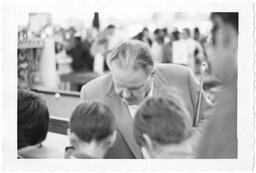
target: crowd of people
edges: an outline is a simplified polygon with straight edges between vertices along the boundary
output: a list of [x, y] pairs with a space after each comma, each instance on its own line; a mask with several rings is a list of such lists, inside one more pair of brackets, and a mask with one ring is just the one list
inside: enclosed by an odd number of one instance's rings
[[204, 48], [206, 41], [206, 36], [201, 35], [199, 29], [196, 27], [193, 32], [193, 37], [189, 28], [184, 28], [181, 33], [176, 27], [170, 34], [167, 28], [159, 29], [158, 27], [153, 33], [153, 38], [151, 39], [149, 35], [149, 31], [148, 28], [143, 28], [142, 32], [136, 35], [133, 39], [137, 39], [142, 41], [149, 45], [152, 49], [153, 54], [155, 63], [171, 63], [180, 64], [188, 66], [196, 73], [200, 73], [200, 66], [202, 62], [207, 61], [207, 59], [205, 55]]
[[[102, 73], [109, 70], [106, 64], [107, 58], [116, 46], [126, 40], [131, 39], [139, 40], [147, 44], [152, 49], [153, 58], [155, 63], [172, 63], [186, 65], [190, 67], [195, 73], [200, 73], [200, 66], [202, 62], [208, 62], [205, 52], [205, 45], [207, 41], [207, 35], [202, 35], [197, 27], [192, 30], [188, 28], [184, 28], [181, 32], [176, 28], [169, 32], [167, 28], [157, 28], [151, 33], [147, 27], [143, 28], [141, 32], [132, 37], [128, 38], [114, 25], [110, 24], [102, 31], [92, 28], [88, 29], [85, 37], [81, 36], [81, 31], [77, 31], [72, 27], [67, 31], [68, 39], [65, 38], [66, 36], [62, 34], [63, 40], [56, 43], [56, 47], [60, 49], [56, 53], [60, 50], [64, 50], [66, 54], [72, 58], [71, 66], [74, 71], [88, 70]], [[66, 46], [59, 46], [64, 45]]]
[[[93, 28], [88, 28], [84, 35], [82, 31], [78, 31], [73, 27], [71, 27], [67, 30], [58, 30], [54, 36], [56, 41], [55, 42], [55, 52], [58, 56], [57, 65], [60, 67], [63, 61], [65, 64], [65, 59], [71, 65], [72, 71], [78, 72], [81, 71], [94, 71], [100, 73], [100, 74], [108, 70], [105, 60], [106, 58], [113, 49], [124, 40], [123, 35], [119, 33], [114, 25], [109, 25], [102, 31], [97, 30], [99, 29]], [[66, 59], [71, 58], [71, 61]]]
[[[161, 54], [154, 54], [154, 49], [158, 51], [159, 45], [166, 43], [175, 48], [175, 42], [165, 41], [166, 29], [154, 31], [156, 43], [148, 37], [148, 29], [146, 28], [132, 39], [121, 43], [108, 50], [106, 57], [106, 65], [110, 72], [99, 77], [83, 86], [80, 93], [82, 102], [74, 110], [70, 118], [68, 134], [71, 146], [67, 146], [65, 156], [67, 158], [135, 158], [139, 159], [146, 158], [237, 158], [237, 114], [236, 110], [237, 100], [237, 63], [238, 31], [238, 13], [211, 13], [211, 19], [213, 26], [211, 40], [204, 51], [201, 48], [200, 39], [198, 30], [195, 28], [195, 37], [191, 39], [189, 30], [184, 29], [181, 35], [176, 31], [172, 34], [174, 39], [178, 39], [177, 47], [186, 40], [186, 44], [194, 49], [188, 56], [194, 55], [201, 61], [206, 54], [214, 72], [223, 87], [216, 97], [216, 103], [212, 104], [202, 89], [198, 93], [198, 82], [187, 60], [188, 66], [172, 64], [165, 64], [161, 61], [153, 58]], [[18, 158], [24, 158], [26, 147], [39, 145], [46, 139], [49, 121], [49, 112], [43, 99], [30, 91], [18, 90]], [[113, 34], [114, 26], [109, 26], [106, 33]], [[120, 41], [117, 35], [114, 44]], [[104, 39], [100, 39], [100, 43], [105, 44]], [[172, 48], [172, 61], [175, 59]], [[96, 46], [95, 50], [100, 47]]]

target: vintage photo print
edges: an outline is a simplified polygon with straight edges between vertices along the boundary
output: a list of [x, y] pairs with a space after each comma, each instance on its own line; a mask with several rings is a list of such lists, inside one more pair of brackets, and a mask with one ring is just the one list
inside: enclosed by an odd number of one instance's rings
[[1, 3], [2, 23], [2, 89], [3, 101], [1, 114], [2, 140], [1, 149], [3, 170], [44, 170], [131, 171], [185, 171], [195, 170], [199, 171], [212, 170], [253, 170], [255, 161], [254, 142], [255, 119], [254, 104], [255, 26], [255, 4], [251, 1], [193, 1], [139, 0], [135, 1], [99, 0], [70, 1], [72, 0], [39, 1], [21, 0]]

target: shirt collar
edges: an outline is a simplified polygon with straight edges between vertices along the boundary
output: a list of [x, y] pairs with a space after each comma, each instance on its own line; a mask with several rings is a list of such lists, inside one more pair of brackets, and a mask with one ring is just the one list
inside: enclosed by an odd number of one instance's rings
[[153, 96], [153, 92], [154, 84], [152, 80], [151, 84], [151, 88], [147, 96], [148, 97], [146, 98], [151, 97]]

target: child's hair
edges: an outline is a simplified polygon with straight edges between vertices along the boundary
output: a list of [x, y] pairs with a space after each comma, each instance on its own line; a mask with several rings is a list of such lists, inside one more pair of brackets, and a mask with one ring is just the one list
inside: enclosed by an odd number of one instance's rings
[[112, 111], [105, 105], [101, 103], [97, 102], [84, 102], [77, 106], [73, 112], [70, 121], [70, 131], [74, 133], [82, 140], [86, 142], [90, 142], [91, 140], [95, 140], [98, 142], [104, 139], [110, 135], [115, 131], [115, 127], [114, 118]]
[[47, 134], [49, 123], [49, 112], [47, 107], [45, 101], [36, 94], [33, 92], [25, 90], [18, 90], [18, 127], [17, 131], [18, 137], [18, 149], [24, 148], [24, 147], [38, 144], [44, 140], [45, 140]]
[[192, 132], [192, 128], [189, 122], [187, 112], [183, 106], [179, 105], [180, 101], [173, 98], [161, 97], [152, 97], [144, 101], [140, 106], [135, 116], [134, 125], [134, 135], [137, 142], [141, 147], [144, 143], [143, 139], [142, 134], [147, 134], [151, 139], [151, 140], [155, 141], [160, 144], [166, 145], [167, 144], [177, 144], [182, 142], [182, 141], [190, 136]]

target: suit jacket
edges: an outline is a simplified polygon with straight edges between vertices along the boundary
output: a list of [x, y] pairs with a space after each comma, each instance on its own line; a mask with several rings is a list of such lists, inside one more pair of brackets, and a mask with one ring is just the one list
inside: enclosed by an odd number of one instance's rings
[[[81, 99], [89, 101], [98, 101], [103, 103], [110, 107], [114, 114], [116, 123], [118, 128], [117, 140], [113, 147], [109, 149], [105, 157], [108, 158], [142, 158], [142, 156], [140, 148], [136, 142], [133, 135], [133, 120], [128, 109], [127, 105], [123, 103], [121, 99], [115, 92], [111, 73], [98, 77], [82, 87], [81, 92]], [[181, 98], [190, 115], [191, 127], [193, 126], [193, 121], [196, 109], [197, 95], [198, 87], [199, 83], [189, 68], [177, 65], [171, 64], [158, 64], [156, 67], [156, 71], [153, 77], [153, 96], [157, 96], [162, 89], [163, 88], [169, 88], [173, 91], [175, 89], [176, 94]], [[208, 112], [212, 106], [211, 102], [207, 98], [203, 92], [202, 99], [202, 106], [201, 106], [199, 122], [194, 134], [193, 135], [191, 140], [193, 145], [196, 149], [197, 144], [200, 139], [201, 133], [205, 127], [207, 123], [208, 116]]]
[[198, 158], [210, 158], [215, 159], [213, 158], [232, 159], [237, 158], [238, 149], [237, 128], [237, 78], [227, 86], [223, 86], [223, 90], [217, 94], [216, 102], [217, 102], [212, 114], [210, 123], [205, 131], [204, 135], [199, 148]]

